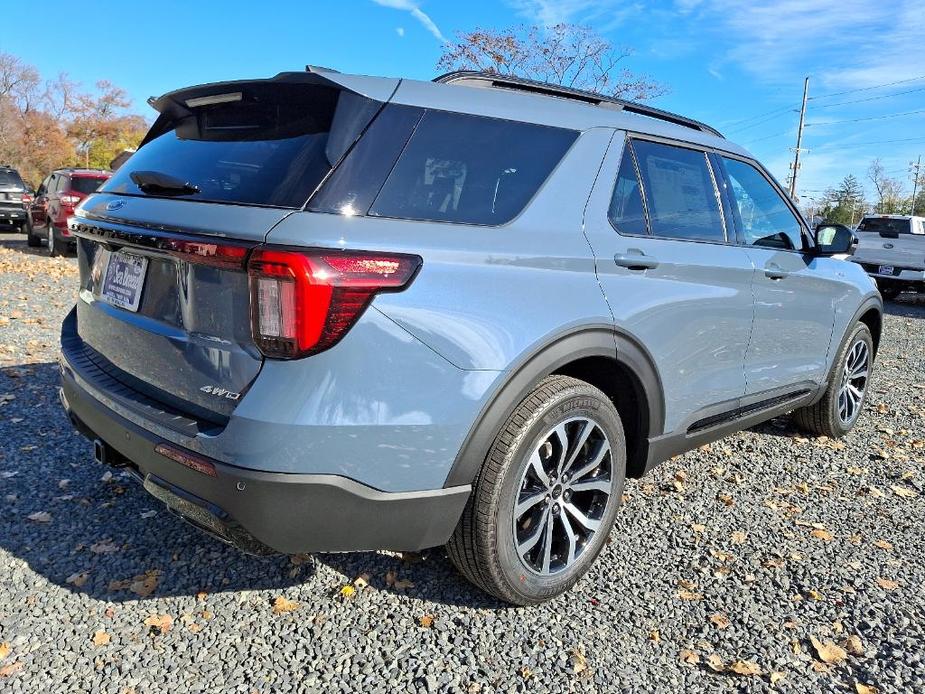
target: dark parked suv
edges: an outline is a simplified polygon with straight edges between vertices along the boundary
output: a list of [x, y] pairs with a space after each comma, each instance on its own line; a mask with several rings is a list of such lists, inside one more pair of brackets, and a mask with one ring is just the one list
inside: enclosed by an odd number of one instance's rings
[[32, 199], [32, 191], [24, 182], [16, 169], [6, 166], [0, 166], [0, 228], [13, 228], [23, 233], [28, 233], [30, 229], [27, 209]]
[[500, 598], [518, 604], [536, 603], [565, 591], [584, 574], [608, 539], [627, 476], [637, 477], [673, 455], [792, 410], [803, 429], [833, 437], [846, 435], [862, 412], [880, 334], [882, 303], [873, 282], [858, 265], [831, 256], [851, 252], [854, 236], [845, 228], [816, 239], [779, 185], [750, 154], [702, 123], [656, 109], [549, 85], [474, 73], [453, 73], [433, 82], [365, 77], [314, 69], [267, 79], [208, 84], [171, 92], [151, 102], [160, 114], [136, 154], [76, 210], [70, 229], [78, 244], [79, 295], [62, 328], [62, 401], [76, 427], [94, 441], [95, 458], [135, 473], [146, 490], [197, 526], [250, 552], [410, 550], [443, 545], [466, 578]]
[[56, 170], [43, 180], [36, 193], [30, 209], [32, 221], [32, 229], [29, 234], [28, 245], [36, 247], [45, 242], [52, 256], [75, 252], [76, 244], [68, 229], [68, 222], [73, 214], [76, 206], [88, 195], [96, 191], [112, 174], [107, 171], [90, 169], [67, 168]]

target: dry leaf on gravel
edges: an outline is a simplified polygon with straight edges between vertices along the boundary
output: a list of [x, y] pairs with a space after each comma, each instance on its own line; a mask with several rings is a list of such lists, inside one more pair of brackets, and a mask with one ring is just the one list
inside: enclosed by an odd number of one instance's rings
[[90, 551], [96, 554], [109, 554], [119, 552], [121, 548], [110, 539], [106, 539], [93, 543], [90, 547]]
[[73, 585], [77, 587], [82, 587], [87, 581], [90, 573], [85, 571], [72, 574], [66, 578], [66, 583]]
[[876, 581], [879, 586], [885, 590], [891, 591], [899, 587], [900, 583], [897, 581], [881, 577], [877, 577]]
[[818, 659], [826, 664], [837, 664], [843, 661], [847, 656], [847, 652], [833, 642], [829, 641], [822, 642], [812, 635], [810, 641], [817, 654]]
[[769, 677], [770, 683], [773, 686], [786, 677], [786, 673], [781, 672], [772, 672]]
[[727, 615], [720, 613], [716, 613], [709, 618], [711, 623], [715, 625], [719, 630], [725, 629], [730, 626], [731, 623]]
[[20, 670], [24, 667], [24, 663], [21, 661], [17, 661], [4, 666], [0, 668], [0, 678], [6, 678], [11, 676]]
[[719, 673], [725, 671], [725, 665], [723, 661], [717, 654], [713, 653], [707, 657], [706, 662], [707, 666], [712, 670]]
[[905, 498], [909, 498], [917, 496], [918, 494], [916, 491], [907, 487], [891, 486], [891, 488], [895, 495]]
[[748, 661], [737, 660], [728, 667], [728, 671], [732, 672], [738, 675], [745, 676], [756, 676], [761, 674], [761, 671], [758, 665], [754, 662]]
[[812, 537], [828, 542], [833, 540], [833, 535], [829, 531], [824, 529], [817, 528], [812, 530], [810, 534]]
[[741, 531], [736, 531], [731, 534], [731, 542], [734, 544], [741, 544], [745, 542], [748, 536], [747, 532]]
[[162, 572], [156, 569], [147, 570], [143, 575], [136, 576], [129, 586], [130, 590], [141, 597], [148, 597], [153, 593], [157, 586]]
[[97, 630], [92, 637], [92, 641], [95, 646], [102, 646], [110, 644], [111, 639], [110, 635], [103, 630]]
[[570, 664], [573, 674], [580, 675], [588, 670], [587, 659], [584, 652], [584, 647], [580, 644], [571, 650], [569, 657]]
[[51, 521], [52, 517], [50, 513], [43, 511], [31, 513], [28, 517], [29, 520], [40, 523], [47, 523]]
[[4, 643], [0, 643], [0, 661], [4, 660], [8, 656], [11, 651], [10, 643], [6, 642], [2, 642]]
[[398, 579], [398, 575], [396, 571], [390, 569], [385, 576], [385, 582], [387, 586], [399, 591], [414, 587], [415, 585], [412, 581], [405, 579]]
[[431, 628], [434, 620], [434, 615], [426, 614], [419, 617], [418, 622], [421, 627], [427, 629]]
[[854, 686], [857, 694], [879, 694], [879, 689], [871, 685], [869, 685], [856, 681]]
[[348, 584], [341, 587], [338, 592], [338, 595], [342, 598], [346, 600], [352, 599], [356, 595], [357, 589], [352, 585]]
[[274, 614], [282, 614], [292, 612], [300, 608], [300, 603], [289, 600], [283, 596], [277, 596], [272, 603], [272, 610]]
[[879, 539], [872, 543], [874, 546], [884, 550], [889, 551], [893, 549], [893, 545], [887, 541], [882, 539]]
[[864, 656], [864, 651], [863, 644], [860, 638], [856, 635], [851, 635], [842, 641], [841, 644], [842, 648], [848, 653], [855, 656]]
[[533, 677], [533, 673], [531, 669], [525, 665], [521, 667], [518, 671], [521, 677], [525, 680], [527, 680]]
[[164, 614], [162, 615], [152, 615], [144, 620], [144, 624], [149, 627], [149, 632], [153, 637], [169, 631], [173, 624], [173, 619], [170, 615]]
[[688, 664], [693, 665], [697, 665], [700, 661], [699, 654], [694, 651], [687, 649], [681, 649], [679, 656], [681, 661]]
[[700, 600], [704, 597], [700, 593], [683, 589], [678, 591], [678, 597], [682, 600], [693, 601]]

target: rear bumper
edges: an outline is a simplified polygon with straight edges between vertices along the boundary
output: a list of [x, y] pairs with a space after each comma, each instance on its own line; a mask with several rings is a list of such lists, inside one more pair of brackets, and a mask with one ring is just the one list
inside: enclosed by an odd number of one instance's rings
[[260, 472], [213, 461], [215, 477], [196, 471], [155, 452], [156, 445], [168, 442], [111, 411], [80, 385], [69, 369], [62, 369], [61, 400], [75, 426], [88, 438], [102, 441], [109, 456], [144, 482], [145, 489], [193, 524], [250, 553], [264, 553], [268, 550], [285, 553], [387, 549], [412, 551], [445, 544], [454, 530], [470, 492], [469, 485], [433, 490], [395, 493], [380, 491], [339, 475]]
[[[900, 283], [918, 283], [925, 282], [925, 269], [921, 268], [912, 268], [886, 263], [879, 265], [868, 262], [855, 261], [864, 268], [868, 275], [880, 281], [885, 280]], [[880, 273], [880, 268], [886, 266], [893, 267], [893, 272], [889, 274]]]

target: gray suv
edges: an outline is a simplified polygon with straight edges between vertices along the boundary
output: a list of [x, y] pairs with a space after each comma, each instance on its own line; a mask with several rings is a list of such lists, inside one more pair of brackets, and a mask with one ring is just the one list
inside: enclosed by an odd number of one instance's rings
[[568, 590], [592, 564], [612, 528], [626, 477], [638, 477], [673, 455], [789, 411], [809, 431], [837, 438], [851, 430], [862, 410], [881, 328], [882, 300], [862, 267], [830, 256], [851, 251], [852, 233], [815, 240], [782, 189], [749, 154], [704, 124], [664, 111], [560, 87], [476, 73], [453, 73], [431, 82], [354, 76], [313, 68], [268, 79], [218, 83], [182, 89], [150, 101], [159, 114], [137, 153], [77, 209], [69, 227], [78, 242], [79, 298], [62, 329], [62, 401], [74, 425], [93, 441], [96, 460], [128, 470], [173, 511], [208, 532], [251, 553], [419, 549], [443, 545], [466, 578], [505, 602], [536, 603]]

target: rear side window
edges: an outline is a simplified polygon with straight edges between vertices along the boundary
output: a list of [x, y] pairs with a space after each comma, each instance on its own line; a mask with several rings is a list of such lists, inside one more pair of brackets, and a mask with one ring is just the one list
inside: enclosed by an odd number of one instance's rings
[[701, 151], [635, 139], [632, 144], [636, 156], [644, 190], [652, 235], [668, 238], [725, 242], [725, 235], [718, 197], [706, 154]]
[[441, 111], [427, 111], [421, 119], [369, 211], [370, 215], [405, 219], [439, 221], [484, 225], [499, 225], [508, 222], [523, 210], [577, 137], [577, 132], [565, 129]]
[[803, 250], [802, 226], [792, 211], [768, 180], [753, 166], [744, 162], [723, 157], [723, 161], [730, 183], [746, 245], [792, 250]]
[[616, 229], [622, 234], [637, 235], [643, 235], [647, 233], [645, 211], [631, 146], [627, 140], [609, 211], [609, 218]]
[[914, 233], [911, 224], [912, 220], [908, 219], [898, 219], [869, 217], [863, 219], [858, 226], [857, 230], [863, 232], [883, 232], [893, 234], [907, 234]]
[[71, 176], [70, 189], [84, 194], [89, 194], [94, 192], [99, 189], [102, 184], [108, 179], [104, 177], [80, 176]]
[[186, 199], [297, 208], [302, 206], [324, 177], [353, 143], [381, 107], [381, 103], [328, 86], [277, 83], [248, 85], [236, 101], [189, 107], [167, 123], [164, 132], [142, 146], [112, 177], [102, 190], [110, 193], [146, 195], [131, 178], [137, 172], [155, 172], [196, 187], [198, 192], [184, 191], [179, 197]]
[[0, 186], [9, 188], [12, 187], [21, 189], [25, 188], [23, 181], [16, 171], [0, 171]]

